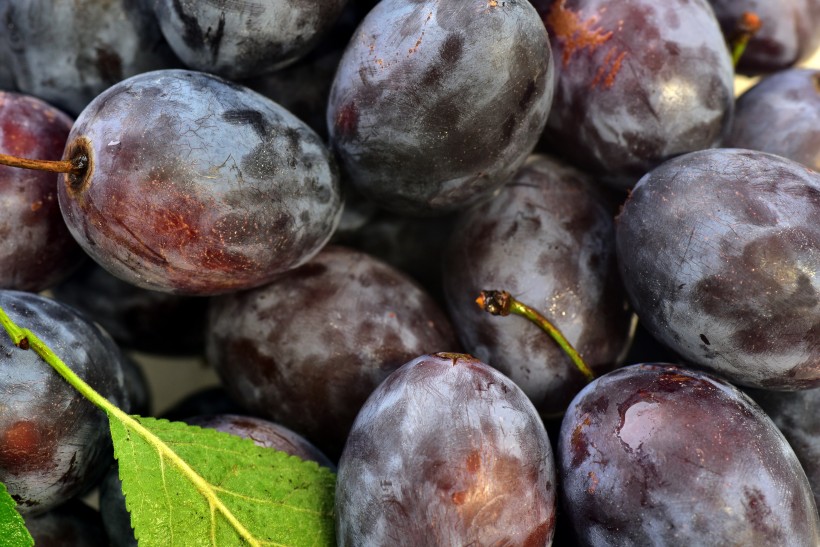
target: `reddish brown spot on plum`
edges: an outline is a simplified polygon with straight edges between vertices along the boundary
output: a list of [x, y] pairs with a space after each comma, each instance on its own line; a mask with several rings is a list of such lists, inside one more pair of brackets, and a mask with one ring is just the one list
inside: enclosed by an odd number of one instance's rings
[[589, 483], [589, 487], [587, 488], [587, 492], [592, 495], [596, 490], [599, 483], [599, 479], [593, 470], [588, 473]]
[[48, 442], [47, 435], [39, 429], [36, 423], [28, 421], [19, 421], [14, 423], [0, 435], [0, 466], [18, 472], [31, 471], [39, 468], [52, 459], [51, 452], [53, 448], [52, 444]]
[[571, 437], [572, 465], [577, 467], [588, 458], [589, 454], [585, 435], [583, 433], [583, 429], [591, 424], [591, 420], [587, 414], [582, 421], [573, 430]]
[[454, 504], [459, 505], [463, 505], [465, 502], [468, 494], [464, 491], [460, 491], [452, 494], [451, 498]]
[[[600, 18], [596, 15], [585, 17], [579, 12], [572, 11], [566, 7], [566, 0], [560, 0], [553, 3], [544, 20], [546, 26], [555, 39], [561, 42], [563, 47], [562, 58], [563, 67], [567, 67], [573, 55], [586, 51], [590, 56], [610, 41], [613, 36], [613, 31], [596, 26]], [[609, 47], [591, 84], [593, 88], [601, 84], [607, 89], [612, 86], [626, 56], [626, 51], [620, 50], [615, 46]]]
[[466, 460], [466, 470], [471, 473], [476, 473], [480, 469], [481, 465], [481, 456], [479, 451], [472, 451], [468, 456]]
[[339, 136], [349, 138], [357, 135], [359, 116], [358, 108], [354, 102], [350, 102], [339, 109], [335, 122], [336, 131]]

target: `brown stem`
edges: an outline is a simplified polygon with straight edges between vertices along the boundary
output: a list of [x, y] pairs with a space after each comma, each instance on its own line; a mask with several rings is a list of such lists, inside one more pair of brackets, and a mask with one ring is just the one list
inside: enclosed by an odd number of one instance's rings
[[733, 66], [737, 67], [740, 60], [750, 40], [760, 29], [762, 24], [757, 14], [753, 12], [744, 12], [741, 16], [729, 41], [729, 46], [731, 51], [733, 62]]
[[583, 360], [578, 352], [556, 327], [540, 313], [512, 297], [508, 291], [486, 290], [481, 292], [480, 296], [476, 299], [476, 303], [485, 311], [493, 315], [506, 316], [510, 314], [515, 314], [526, 318], [550, 335], [553, 339], [564, 351], [570, 358], [575, 366], [584, 376], [588, 382], [595, 379], [594, 373]]
[[0, 165], [4, 165], [13, 167], [57, 173], [64, 173], [76, 175], [81, 175], [87, 164], [87, 158], [83, 156], [79, 156], [71, 160], [41, 160], [22, 158], [4, 154], [0, 154]]

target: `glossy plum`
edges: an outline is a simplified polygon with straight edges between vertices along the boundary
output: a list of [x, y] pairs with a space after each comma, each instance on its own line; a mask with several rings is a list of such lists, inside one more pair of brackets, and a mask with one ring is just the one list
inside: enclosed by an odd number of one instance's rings
[[[86, 256], [70, 234], [60, 212], [57, 196], [58, 176], [52, 173], [0, 166], [0, 288], [36, 292], [49, 288], [64, 278], [81, 264]], [[18, 93], [0, 91], [0, 153], [26, 158], [57, 160], [61, 158], [73, 121], [63, 112], [36, 98]]]
[[706, 367], [742, 385], [790, 390], [820, 386], [820, 330], [820, 281], [815, 273], [820, 270], [820, 175], [795, 162], [770, 154], [739, 149], [716, 149], [688, 154], [664, 163], [641, 179], [625, 204], [617, 224], [617, 250], [621, 273], [630, 301], [647, 330], [689, 362]]
[[[4, 371], [0, 377], [0, 478], [24, 514], [42, 513], [91, 488], [105, 473], [113, 457], [107, 417], [73, 388], [34, 352], [15, 347], [3, 330], [0, 334], [0, 367]], [[102, 395], [128, 411], [119, 349], [90, 322], [68, 307], [38, 295], [14, 291], [0, 291], [0, 305], [15, 323], [36, 333], [73, 371]]]
[[167, 70], [142, 74], [120, 82], [97, 97], [75, 121], [65, 153], [65, 159], [87, 158], [88, 166], [81, 175], [67, 175], [59, 188], [60, 208], [73, 235], [96, 261], [118, 277], [141, 287], [191, 295], [215, 294], [258, 286], [311, 258], [329, 239], [339, 219], [341, 200], [335, 164], [317, 134], [283, 108], [249, 89], [209, 74], [180, 70]]
[[581, 545], [817, 545], [820, 540], [820, 520], [806, 475], [785, 438], [761, 409], [734, 386], [705, 374], [667, 364], [633, 365], [611, 372], [588, 385], [573, 401], [563, 419], [556, 458], [565, 507]]
[[758, 150], [783, 156], [806, 165], [816, 171], [820, 171], [820, 69], [807, 69], [795, 68], [778, 72], [764, 78], [740, 96], [737, 100], [732, 128], [726, 140], [726, 146]]
[[427, 214], [454, 210], [484, 197], [508, 180], [533, 148], [545, 123], [552, 99], [553, 67], [547, 34], [529, 2], [472, 0], [418, 1], [387, 0], [379, 2], [362, 22], [343, 55], [331, 91], [327, 114], [331, 142], [347, 175], [362, 194], [388, 209], [402, 213]]
[[96, 96], [110, 86], [126, 78], [143, 72], [176, 66], [179, 62], [166, 45], [148, 0], [0, 0], [0, 18], [3, 22], [4, 32], [0, 33], [0, 52], [6, 47], [10, 54], [3, 64], [9, 68], [20, 91], [33, 95], [76, 115]]
[[311, 50], [336, 21], [347, 0], [266, 0], [247, 2], [204, 2], [193, 0], [152, 0], [161, 30], [172, 49], [189, 68], [206, 71], [233, 79], [244, 78], [268, 73], [291, 64]]
[[556, 82], [554, 102], [544, 135], [549, 150], [598, 175], [614, 186], [629, 188], [650, 168], [675, 155], [714, 146], [720, 142], [730, 121], [733, 107], [733, 67], [723, 36], [707, 0], [534, 0], [533, 4], [539, 12], [549, 33], [556, 64]]
[[754, 13], [760, 21], [760, 28], [751, 38], [737, 66], [738, 73], [749, 75], [766, 74], [789, 68], [809, 57], [820, 44], [820, 0], [709, 0], [724, 33], [730, 42], [737, 31], [739, 22], [745, 13]]
[[221, 296], [212, 300], [207, 341], [207, 360], [215, 367], [230, 395], [252, 414], [264, 417], [302, 434], [332, 458], [338, 457], [357, 412], [374, 388], [394, 370], [416, 356], [433, 351], [456, 349], [456, 343], [450, 322], [429, 295], [403, 274], [384, 263], [361, 252], [336, 246], [328, 247], [306, 264], [255, 290]]
[[465, 350], [503, 372], [520, 386], [542, 413], [560, 413], [585, 383], [585, 379], [558, 345], [538, 327], [521, 317], [495, 317], [481, 310], [474, 302], [482, 290], [503, 290], [546, 315], [578, 351], [594, 372], [601, 373], [614, 367], [629, 338], [630, 313], [626, 306], [626, 297], [619, 282], [615, 251], [615, 233], [609, 203], [590, 177], [548, 156], [534, 155], [492, 201], [470, 208], [458, 218], [444, 255], [444, 286], [449, 310]]
[[555, 522], [555, 484], [553, 454], [546, 431], [534, 407], [517, 385], [490, 366], [464, 354], [421, 355], [395, 371], [374, 392], [358, 415], [339, 464], [336, 495], [337, 544], [341, 546], [376, 545], [414, 546], [513, 545], [547, 546], [551, 543]]

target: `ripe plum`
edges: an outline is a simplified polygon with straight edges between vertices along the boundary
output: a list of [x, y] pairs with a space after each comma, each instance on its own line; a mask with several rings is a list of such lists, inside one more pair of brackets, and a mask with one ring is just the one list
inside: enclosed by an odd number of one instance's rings
[[533, 155], [513, 179], [504, 186], [493, 200], [470, 208], [458, 218], [444, 255], [444, 286], [449, 310], [465, 350], [503, 372], [520, 386], [542, 413], [560, 413], [586, 381], [564, 352], [538, 327], [521, 318], [491, 316], [476, 307], [475, 299], [484, 289], [503, 289], [545, 314], [573, 345], [593, 371], [600, 373], [611, 369], [628, 342], [630, 312], [626, 306], [626, 297], [619, 282], [614, 243], [614, 227], [608, 201], [591, 179], [579, 171], [547, 156]]
[[[36, 292], [47, 289], [67, 276], [83, 261], [85, 255], [70, 234], [61, 215], [57, 198], [57, 176], [53, 173], [0, 166], [0, 288]], [[0, 153], [21, 157], [56, 160], [61, 157], [73, 122], [67, 115], [39, 99], [23, 94], [0, 91]]]
[[9, 68], [20, 91], [36, 96], [74, 115], [78, 114], [92, 99], [111, 85], [138, 73], [176, 66], [180, 63], [167, 46], [147, 0], [0, 0], [0, 18], [5, 32], [0, 33], [0, 51], [7, 48], [9, 55], [2, 63]]
[[374, 388], [394, 370], [412, 358], [431, 351], [455, 349], [456, 343], [450, 323], [431, 297], [406, 276], [388, 265], [363, 253], [332, 245], [304, 265], [255, 290], [220, 296], [212, 300], [207, 341], [207, 359], [216, 369], [230, 395], [252, 414], [264, 417], [302, 434], [332, 458], [338, 457], [357, 412]]
[[[22, 514], [42, 513], [86, 491], [101, 479], [113, 458], [106, 415], [73, 388], [33, 351], [15, 347], [6, 332], [1, 331], [0, 339], [0, 401], [0, 482], [4, 482]], [[89, 321], [68, 307], [39, 295], [14, 291], [0, 291], [0, 306], [16, 324], [32, 330], [79, 376], [102, 395], [128, 411], [119, 349]]]
[[203, 2], [196, 0], [154, 0], [155, 11], [163, 34], [171, 48], [188, 67], [235, 79], [261, 75], [289, 65], [310, 51], [335, 22], [347, 0], [302, 0], [295, 2], [284, 0], [268, 0], [245, 2]]
[[109, 544], [100, 513], [86, 504], [78, 500], [72, 500], [43, 514], [25, 517], [25, 523], [34, 540], [34, 544], [38, 547], [102, 547]]
[[564, 505], [581, 545], [780, 545], [811, 546], [820, 544], [820, 520], [806, 475], [785, 438], [758, 405], [734, 386], [703, 373], [663, 364], [632, 365], [612, 372], [593, 381], [573, 400], [562, 423], [556, 458]]
[[820, 171], [820, 69], [795, 69], [782, 70], [764, 78], [740, 96], [737, 100], [732, 128], [726, 140], [725, 146], [758, 150], [783, 156], [806, 165], [816, 171]]
[[474, 545], [550, 545], [555, 525], [555, 486], [553, 454], [545, 428], [531, 402], [515, 383], [493, 368], [467, 355], [442, 353], [417, 357], [394, 372], [374, 391], [356, 419], [339, 464], [336, 495], [337, 542], [339, 546], [378, 545], [412, 546], [425, 545], [453, 546]]
[[741, 385], [789, 390], [820, 386], [820, 282], [817, 275], [820, 268], [820, 175], [800, 164], [772, 154], [740, 149], [716, 149], [690, 153], [666, 162], [641, 179], [626, 202], [617, 223], [617, 254], [624, 283], [634, 309], [648, 331], [687, 361], [709, 369]]
[[427, 214], [454, 210], [486, 196], [509, 179], [534, 147], [544, 124], [552, 101], [553, 67], [548, 38], [542, 24], [529, 2], [472, 0], [423, 0], [408, 3], [402, 0], [382, 0], [369, 12], [351, 40], [341, 60], [330, 92], [327, 119], [331, 142], [353, 184], [366, 196], [385, 208], [402, 213]]
[[544, 135], [548, 148], [618, 187], [629, 188], [652, 167], [675, 155], [714, 146], [722, 139], [730, 121], [734, 103], [732, 62], [714, 13], [706, 0], [534, 0], [533, 4], [541, 15], [548, 31], [556, 62], [556, 82], [554, 102]]
[[276, 103], [244, 87], [209, 74], [182, 70], [165, 70], [138, 75], [114, 85], [91, 102], [74, 123], [64, 159], [87, 159], [88, 165], [80, 175], [68, 174], [59, 186], [60, 208], [73, 235], [94, 259], [116, 276], [144, 288], [191, 295], [209, 295], [262, 285], [280, 273], [303, 263], [319, 250], [331, 236], [342, 210], [338, 178], [333, 160], [315, 132]]
[[709, 0], [727, 40], [731, 40], [744, 13], [754, 13], [760, 21], [760, 28], [751, 38], [737, 66], [737, 72], [746, 75], [755, 75], [771, 73], [792, 67], [799, 62], [808, 58], [820, 44], [820, 0]]

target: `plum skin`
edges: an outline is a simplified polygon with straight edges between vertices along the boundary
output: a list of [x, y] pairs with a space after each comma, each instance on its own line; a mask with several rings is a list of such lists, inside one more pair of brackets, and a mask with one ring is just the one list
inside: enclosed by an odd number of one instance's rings
[[87, 253], [111, 273], [137, 286], [180, 294], [209, 295], [257, 287], [312, 257], [329, 239], [341, 214], [341, 197], [336, 166], [326, 147], [309, 127], [274, 102], [238, 84], [208, 74], [182, 70], [162, 70], [138, 75], [116, 84], [97, 97], [75, 120], [64, 155], [64, 159], [88, 158], [89, 166], [81, 176], [66, 175], [58, 191], [60, 206], [69, 229]]
[[628, 344], [631, 313], [626, 305], [626, 296], [619, 281], [615, 250], [615, 230], [608, 201], [590, 177], [558, 160], [535, 153], [493, 199], [464, 211], [457, 219], [444, 254], [443, 283], [450, 316], [460, 318], [455, 323], [456, 331], [466, 351], [506, 374], [524, 390], [542, 414], [560, 414], [585, 383], [585, 379], [558, 345], [535, 325], [520, 317], [494, 317], [480, 309], [474, 301], [482, 290], [504, 290], [545, 315], [566, 337], [596, 374], [611, 370]]
[[569, 407], [561, 427], [556, 458], [564, 505], [581, 545], [817, 545], [820, 540], [820, 520], [806, 474], [785, 438], [757, 404], [729, 383], [704, 373], [666, 364], [644, 364], [625, 367], [598, 378], [578, 394]]
[[379, 2], [363, 20], [344, 53], [331, 89], [326, 116], [331, 144], [346, 175], [361, 193], [387, 210], [409, 215], [434, 215], [458, 209], [485, 198], [511, 177], [534, 147], [543, 128], [552, 102], [553, 65], [548, 36], [535, 11], [528, 2], [487, 2], [483, 0], [459, 0], [408, 2], [388, 0]]
[[[4, 166], [0, 167], [0, 288], [36, 292], [50, 288], [71, 273], [86, 257], [67, 229], [59, 208], [57, 196], [57, 176], [52, 173]], [[19, 157], [52, 160], [60, 159], [74, 120], [61, 111], [42, 100], [24, 94], [0, 91], [0, 153]]]
[[[88, 401], [33, 351], [20, 349], [13, 345], [6, 332], [0, 333], [0, 366], [5, 371], [0, 376], [0, 393], [3, 403], [0, 407], [0, 478], [24, 515], [42, 513], [88, 490], [102, 477], [113, 457], [107, 418], [104, 413]], [[0, 291], [0, 305], [17, 325], [31, 330], [84, 380], [103, 396], [127, 412], [128, 404], [120, 353], [111, 339], [90, 322], [67, 306], [35, 294], [13, 291]]]
[[337, 545], [550, 545], [555, 523], [555, 491], [553, 455], [546, 432], [534, 407], [519, 388], [500, 372], [465, 354], [422, 355], [399, 368], [376, 389], [358, 415], [339, 464], [336, 495]]
[[740, 149], [712, 149], [687, 154], [666, 162], [642, 177], [623, 207], [616, 226], [616, 245], [621, 276], [633, 307], [648, 331], [690, 363], [709, 369], [743, 386], [792, 391], [820, 386], [820, 346], [816, 344], [820, 322], [820, 283], [815, 272], [820, 271], [820, 230], [816, 220], [820, 215], [820, 175], [796, 162], [767, 153]]
[[[253, 290], [214, 297], [210, 306], [206, 353], [208, 362], [214, 366], [229, 394], [252, 414], [267, 418], [303, 435], [332, 458], [338, 458], [357, 412], [372, 391], [394, 370], [416, 356], [425, 352], [456, 349], [456, 340], [449, 320], [430, 296], [404, 274], [367, 254], [340, 246], [328, 246], [306, 264], [281, 276], [271, 283]], [[323, 401], [319, 404], [306, 405], [305, 401]]]

